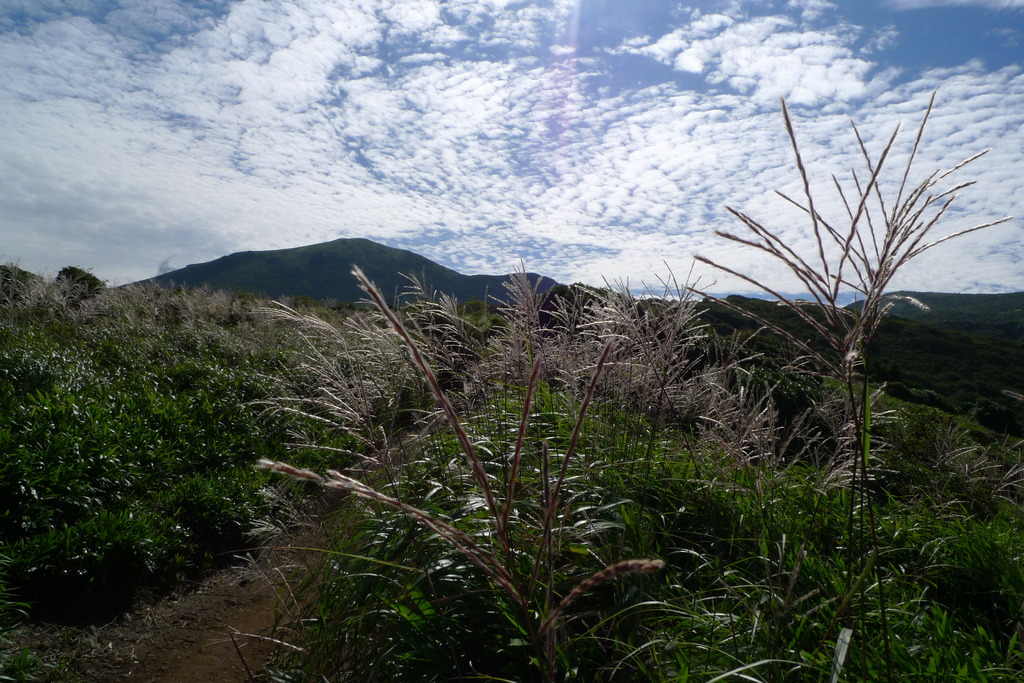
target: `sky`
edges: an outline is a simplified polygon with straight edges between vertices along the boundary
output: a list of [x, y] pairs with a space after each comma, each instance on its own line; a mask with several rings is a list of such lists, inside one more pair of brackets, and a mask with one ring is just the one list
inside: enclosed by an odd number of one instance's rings
[[851, 197], [855, 180], [867, 178], [854, 127], [874, 160], [899, 125], [900, 129], [878, 183], [892, 205], [929, 98], [936, 102], [908, 178], [912, 185], [981, 151], [990, 151], [935, 186], [940, 191], [970, 180], [932, 232], [937, 237], [1009, 215], [1017, 218], [934, 248], [901, 270], [894, 289], [982, 293], [1024, 290], [1024, 0], [536, 0], [0, 0], [0, 260], [51, 275], [66, 265], [79, 266], [116, 285], [241, 251], [297, 247], [350, 236], [412, 250], [462, 273], [505, 273], [521, 267], [567, 283], [652, 285], [671, 279], [716, 292], [748, 292], [746, 283], [693, 261], [697, 253], [783, 291], [797, 287], [788, 271], [756, 250], [723, 240], [715, 230], [746, 234], [728, 206], [759, 220], [799, 254], [817, 255], [811, 222], [777, 192], [799, 200], [804, 190], [780, 110], [787, 102], [817, 210], [839, 227], [846, 219], [833, 176]]

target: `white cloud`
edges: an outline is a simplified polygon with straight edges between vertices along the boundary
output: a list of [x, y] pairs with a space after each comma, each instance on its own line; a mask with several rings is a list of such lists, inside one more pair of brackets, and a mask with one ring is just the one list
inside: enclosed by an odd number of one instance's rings
[[855, 56], [848, 44], [849, 37], [830, 31], [803, 30], [787, 18], [774, 16], [760, 17], [742, 20], [719, 14], [708, 14], [663, 36], [649, 45], [630, 45], [629, 51], [650, 56], [679, 70], [704, 75], [710, 84], [727, 84], [733, 89], [763, 103], [775, 102], [782, 96], [796, 104], [814, 106], [826, 101], [848, 101], [865, 96], [882, 85], [868, 78], [874, 65]]
[[837, 9], [836, 3], [825, 0], [787, 0], [787, 8], [801, 11], [801, 19], [805, 21], [814, 21]]
[[876, 52], [883, 52], [893, 47], [898, 44], [900, 36], [899, 32], [893, 24], [887, 24], [871, 31], [862, 50], [862, 54], [869, 55]]
[[985, 37], [992, 37], [996, 39], [1001, 47], [1011, 48], [1015, 48], [1019, 46], [1021, 42], [1021, 31], [1008, 27], [999, 27], [990, 30]]
[[391, 22], [391, 30], [400, 33], [417, 33], [432, 30], [441, 23], [440, 7], [436, 0], [402, 0], [392, 4], [384, 6], [382, 10], [383, 14]]
[[973, 6], [1007, 10], [1024, 8], [1024, 0], [886, 0], [886, 5], [899, 10], [909, 10], [948, 6]]

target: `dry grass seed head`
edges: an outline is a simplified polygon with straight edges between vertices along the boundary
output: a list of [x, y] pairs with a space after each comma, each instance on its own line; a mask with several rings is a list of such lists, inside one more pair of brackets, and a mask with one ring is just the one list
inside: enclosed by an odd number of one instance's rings
[[[951, 207], [959, 191], [972, 183], [961, 183], [946, 191], [937, 190], [935, 185], [985, 153], [977, 154], [946, 171], [935, 171], [917, 186], [909, 187], [909, 177], [935, 100], [934, 94], [919, 128], [891, 207], [886, 205], [880, 179], [886, 161], [898, 138], [898, 126], [875, 161], [868, 152], [858, 129], [853, 127], [869, 175], [864, 183], [853, 173], [855, 192], [852, 196], [835, 181], [847, 214], [848, 226], [840, 230], [819, 214], [788, 109], [783, 101], [783, 117], [805, 193], [803, 202], [782, 196], [809, 216], [815, 248], [813, 255], [802, 255], [789, 246], [782, 236], [744, 213], [730, 209], [753, 236], [749, 238], [725, 231], [716, 233], [727, 240], [761, 251], [790, 271], [817, 305], [804, 308], [767, 284], [716, 261], [698, 255], [696, 260], [732, 275], [788, 306], [828, 342], [840, 360], [830, 359], [772, 323], [716, 297], [710, 297], [783, 335], [840, 378], [850, 379], [854, 364], [847, 359], [854, 359], [862, 343], [872, 339], [882, 314], [885, 292], [897, 271], [923, 252], [949, 240], [1005, 222], [1009, 217], [987, 222], [928, 241], [931, 231]], [[853, 292], [861, 301], [859, 313], [852, 317], [840, 304], [841, 295]]]

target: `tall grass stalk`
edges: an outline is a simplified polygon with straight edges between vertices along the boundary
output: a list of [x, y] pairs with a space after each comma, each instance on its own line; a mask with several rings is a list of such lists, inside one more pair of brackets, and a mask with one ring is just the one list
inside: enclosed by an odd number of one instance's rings
[[[534, 547], [515, 547], [510, 529], [510, 520], [519, 489], [524, 441], [527, 434], [532, 401], [536, 391], [542, 360], [536, 352], [517, 435], [511, 465], [504, 483], [505, 503], [500, 503], [489, 473], [452, 403], [413, 336], [375, 287], [359, 270], [353, 271], [372, 301], [404, 344], [416, 369], [422, 374], [441, 409], [469, 465], [474, 482], [487, 510], [489, 523], [483, 532], [467, 531], [429, 511], [384, 493], [356, 478], [331, 469], [325, 476], [281, 462], [260, 460], [259, 467], [324, 486], [349, 492], [360, 498], [392, 508], [436, 534], [483, 573], [499, 593], [518, 608], [521, 627], [525, 629], [536, 653], [535, 660], [545, 681], [554, 681], [561, 657], [557, 625], [568, 608], [584, 594], [607, 582], [629, 574], [652, 572], [665, 566], [660, 559], [630, 559], [611, 564], [578, 581], [565, 596], [558, 600], [554, 588], [555, 567], [561, 549], [557, 537], [561, 531], [565, 512], [561, 496], [579, 441], [587, 413], [612, 350], [611, 342], [605, 345], [595, 367], [557, 473], [552, 477], [548, 471], [548, 445], [541, 446], [542, 490], [540, 505], [540, 542]], [[536, 555], [527, 572], [517, 558], [524, 553]]]
[[[847, 389], [856, 463], [851, 487], [858, 495], [851, 496], [847, 545], [850, 553], [849, 591], [864, 590], [867, 583], [853, 570], [856, 550], [854, 520], [858, 515], [867, 528], [871, 550], [865, 561], [868, 567], [879, 551], [874, 505], [869, 484], [872, 422], [867, 349], [888, 306], [887, 290], [897, 272], [918, 256], [942, 243], [1005, 222], [1008, 218], [986, 222], [933, 239], [932, 231], [953, 205], [960, 191], [974, 184], [964, 181], [944, 190], [938, 185], [986, 152], [977, 154], [947, 170], [932, 172], [915, 186], [909, 181], [935, 100], [934, 93], [917, 131], [894, 196], [888, 199], [882, 187], [881, 176], [901, 130], [897, 125], [876, 160], [869, 152], [855, 123], [851, 125], [865, 165], [863, 175], [852, 172], [852, 187], [846, 187], [833, 175], [832, 180], [846, 214], [845, 226], [820, 214], [787, 105], [782, 101], [783, 120], [803, 187], [803, 202], [780, 193], [781, 197], [807, 215], [815, 248], [808, 254], [799, 253], [780, 233], [735, 208], [727, 208], [747, 229], [747, 235], [716, 231], [725, 240], [756, 250], [784, 266], [798, 279], [811, 301], [801, 301], [786, 296], [767, 283], [714, 260], [698, 255], [697, 260], [736, 277], [769, 295], [800, 317], [828, 345], [830, 354], [735, 303], [694, 290], [737, 312], [752, 318], [792, 343], [814, 362], [815, 371], [841, 380]], [[874, 564], [887, 674], [891, 681], [893, 676], [881, 562]], [[842, 305], [839, 300], [852, 292], [858, 303], [852, 310]]]

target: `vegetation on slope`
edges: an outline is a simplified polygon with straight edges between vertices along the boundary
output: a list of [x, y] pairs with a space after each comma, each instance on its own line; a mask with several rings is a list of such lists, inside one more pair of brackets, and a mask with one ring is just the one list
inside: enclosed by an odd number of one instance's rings
[[[708, 331], [691, 302], [634, 298], [627, 293], [593, 289], [544, 299], [521, 287], [500, 324], [482, 342], [455, 307], [439, 302], [401, 310], [397, 322], [435, 378], [422, 375], [383, 315], [340, 330], [327, 330], [318, 319], [294, 314], [292, 324], [332, 348], [359, 349], [360, 369], [321, 374], [323, 395], [306, 406], [372, 447], [361, 466], [326, 476], [273, 463], [266, 466], [354, 494], [365, 501], [343, 511], [349, 520], [324, 553], [325, 565], [283, 608], [282, 631], [292, 648], [281, 662], [275, 680], [707, 680], [741, 673], [753, 680], [828, 680], [834, 665], [842, 680], [886, 680], [882, 638], [888, 632], [897, 676], [960, 680], [1012, 680], [1024, 672], [1024, 656], [1016, 634], [1023, 595], [1021, 453], [1018, 443], [976, 438], [985, 431], [967, 420], [889, 400], [877, 406], [876, 449], [872, 466], [879, 553], [861, 532], [848, 529], [854, 462], [843, 391], [833, 382], [815, 380]], [[382, 416], [370, 407], [417, 373], [420, 399], [390, 405]], [[882, 579], [877, 581], [859, 565], [868, 556]], [[887, 631], [876, 598], [885, 589]], [[440, 397], [430, 411], [423, 394]]]
[[[871, 368], [872, 381], [886, 383], [886, 392], [897, 398], [938, 408], [952, 414], [970, 414], [986, 427], [1015, 437], [1024, 433], [1024, 403], [1006, 394], [1004, 390], [1019, 393], [1024, 385], [1024, 342], [990, 335], [958, 331], [955, 318], [947, 326], [905, 319], [891, 315], [882, 320], [869, 348], [871, 355], [879, 360]], [[807, 342], [822, 353], [830, 353], [827, 344], [815, 337], [812, 329], [790, 310], [771, 301], [731, 295], [729, 302]], [[701, 303], [705, 319], [720, 334], [738, 333], [747, 340], [761, 328], [762, 324], [712, 301]], [[753, 349], [764, 353], [793, 354], [794, 350], [781, 337], [759, 334], [750, 343]]]
[[[1004, 338], [1024, 343], [1024, 292], [993, 294], [967, 294], [915, 292], [896, 292], [891, 311], [892, 316], [929, 323], [956, 330]], [[910, 299], [919, 302], [922, 306], [911, 303]]]
[[[450, 400], [458, 423], [436, 413], [435, 388], [410, 361], [407, 347], [378, 312], [302, 313], [220, 293], [128, 288], [77, 298], [55, 280], [40, 279], [3, 309], [5, 464], [8, 468], [4, 543], [5, 629], [16, 626], [18, 602], [30, 601], [36, 618], [90, 619], [196, 572], [256, 542], [252, 531], [275, 512], [263, 493], [268, 477], [251, 468], [259, 456], [320, 470], [331, 466], [467, 535], [493, 572], [509, 573], [511, 593], [459, 548], [386, 501], [343, 507], [339, 534], [325, 551], [323, 570], [281, 607], [281, 635], [301, 653], [282, 652], [277, 679], [442, 680], [485, 674], [509, 680], [545, 680], [548, 671], [565, 680], [705, 680], [741, 668], [754, 679], [777, 680], [830, 671], [837, 645], [848, 647], [843, 679], [881, 678], [877, 629], [844, 636], [853, 609], [869, 624], [879, 617], [870, 592], [850, 595], [851, 554], [867, 552], [848, 538], [849, 433], [836, 385], [792, 371], [784, 346], [767, 350], [711, 331], [695, 303], [605, 290], [562, 288], [545, 298], [519, 280], [502, 312], [443, 298], [403, 307], [399, 317]], [[882, 570], [899, 672], [1006, 681], [1024, 671], [1015, 634], [1024, 587], [1020, 562], [1021, 453], [1016, 443], [995, 439], [968, 418], [893, 402], [875, 437], [890, 444], [875, 460]], [[459, 434], [461, 428], [486, 477], [508, 539], [506, 551]], [[24, 652], [9, 654], [5, 671], [28, 669]], [[595, 368], [608, 341], [613, 343], [598, 373]]]
[[[262, 302], [223, 293], [173, 291], [150, 287], [107, 289], [97, 280], [68, 269], [49, 279], [6, 265], [0, 273], [0, 608], [0, 626], [7, 629], [20, 610], [36, 620], [91, 625], [109, 621], [143, 595], [155, 595], [229, 561], [258, 542], [257, 527], [271, 517], [275, 504], [266, 476], [252, 470], [258, 457], [281, 457], [298, 423], [269, 420], [259, 402], [280, 393], [280, 379], [291, 367], [288, 336], [274, 332], [257, 308]], [[319, 441], [333, 443], [330, 433], [320, 433]]]

